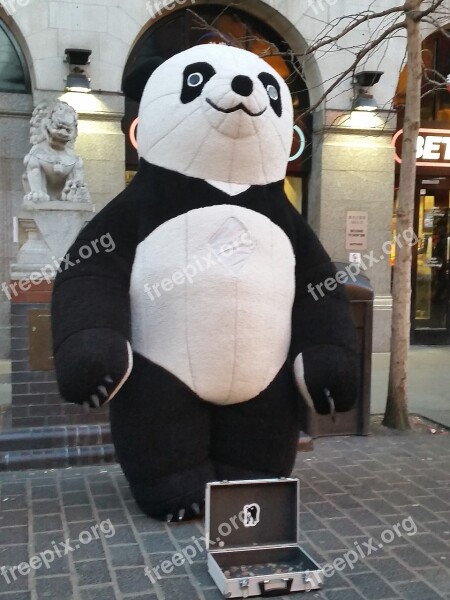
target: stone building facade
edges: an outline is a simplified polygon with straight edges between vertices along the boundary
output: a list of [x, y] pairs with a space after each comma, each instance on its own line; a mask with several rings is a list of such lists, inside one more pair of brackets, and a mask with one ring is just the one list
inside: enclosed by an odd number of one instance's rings
[[[226, 0], [129, 0], [122, 2], [107, 0], [10, 0], [0, 4], [0, 22], [23, 63], [25, 88], [21, 90], [0, 91], [0, 277], [3, 282], [10, 282], [12, 264], [17, 256], [20, 241], [16, 222], [23, 202], [22, 174], [24, 157], [29, 149], [29, 120], [34, 107], [44, 99], [62, 98], [77, 110], [79, 117], [79, 134], [75, 150], [83, 158], [86, 180], [97, 212], [126, 185], [128, 129], [124, 132], [125, 101], [120, 91], [122, 77], [141, 40], [170, 17], [185, 11], [195, 11], [209, 7], [219, 13], [230, 3]], [[334, 260], [349, 260], [349, 250], [346, 246], [346, 226], [349, 210], [367, 213], [367, 253], [381, 254], [383, 243], [391, 239], [392, 204], [395, 175], [394, 151], [391, 140], [397, 122], [391, 107], [405, 50], [405, 39], [398, 36], [371, 52], [360, 68], [385, 72], [374, 91], [380, 110], [370, 123], [353, 121], [350, 116], [354, 87], [350, 74], [314, 111], [308, 134], [312, 140], [312, 149], [308, 172], [300, 173], [308, 186], [307, 217]], [[269, 26], [292, 50], [300, 52], [319, 36], [324, 25], [346, 13], [355, 13], [368, 7], [362, 0], [343, 1], [323, 0], [246, 0], [232, 4], [256, 22]], [[318, 103], [330, 82], [351, 63], [351, 52], [318, 50], [303, 62], [303, 77], [311, 107]], [[374, 329], [374, 351], [386, 351], [389, 347], [391, 306], [390, 285], [392, 272], [388, 259], [371, 266], [367, 273], [375, 292]], [[87, 71], [91, 84], [92, 93], [63, 92], [69, 66], [63, 61], [66, 48], [84, 48], [92, 51]], [[3, 292], [0, 299], [0, 351], [3, 357], [10, 356], [10, 301]], [[371, 36], [369, 23], [356, 32], [351, 43], [360, 44]], [[391, 8], [392, 3], [388, 0], [377, 0], [377, 9]]]

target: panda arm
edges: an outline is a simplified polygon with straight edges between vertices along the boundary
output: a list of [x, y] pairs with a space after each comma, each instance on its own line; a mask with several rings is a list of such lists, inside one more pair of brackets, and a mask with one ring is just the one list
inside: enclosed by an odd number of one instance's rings
[[[295, 377], [301, 394], [306, 402], [322, 414], [331, 413], [333, 405], [338, 412], [348, 410], [355, 404], [358, 388], [358, 367], [359, 363], [356, 334], [351, 315], [349, 302], [343, 285], [336, 282], [336, 270], [328, 255], [315, 234], [300, 215], [296, 214], [296, 292], [292, 316], [292, 331], [291, 354], [294, 364]], [[333, 291], [326, 290], [325, 283], [330, 277], [329, 288], [336, 287]]]
[[113, 397], [131, 372], [132, 356], [130, 344], [130, 313], [129, 284], [136, 244], [136, 207], [132, 196], [124, 192], [99, 213], [80, 233], [60, 265], [60, 270], [55, 280], [52, 302], [52, 326], [55, 366], [58, 383], [62, 397], [69, 402], [84, 403], [97, 407]]

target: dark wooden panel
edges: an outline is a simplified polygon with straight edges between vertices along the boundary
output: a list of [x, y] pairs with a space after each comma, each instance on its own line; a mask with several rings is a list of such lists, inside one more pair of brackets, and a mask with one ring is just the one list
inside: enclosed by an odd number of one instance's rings
[[31, 371], [49, 371], [54, 369], [53, 355], [52, 350], [51, 319], [50, 311], [45, 309], [30, 309], [28, 313], [29, 349], [29, 360]]

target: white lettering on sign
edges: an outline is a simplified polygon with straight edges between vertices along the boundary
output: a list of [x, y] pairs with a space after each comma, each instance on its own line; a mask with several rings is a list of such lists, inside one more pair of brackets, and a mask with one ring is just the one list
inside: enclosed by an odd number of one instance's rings
[[349, 251], [358, 251], [367, 249], [368, 216], [368, 212], [356, 211], [348, 211], [346, 221], [346, 249]]
[[446, 137], [440, 136], [425, 136], [419, 135], [417, 142], [417, 153], [416, 155], [418, 159], [422, 158], [426, 160], [440, 160], [443, 153], [443, 160], [450, 160], [450, 136]]
[[[418, 134], [416, 155], [417, 159], [417, 166], [450, 167], [450, 130], [431, 129], [421, 128]], [[402, 164], [400, 138], [403, 134], [403, 130], [399, 130], [394, 136], [392, 140], [392, 144], [396, 150], [395, 155], [395, 161]]]

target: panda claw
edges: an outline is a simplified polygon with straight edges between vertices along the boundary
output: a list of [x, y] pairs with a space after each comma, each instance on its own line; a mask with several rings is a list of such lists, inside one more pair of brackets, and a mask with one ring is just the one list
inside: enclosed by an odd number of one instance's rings
[[182, 521], [184, 518], [186, 511], [184, 508], [182, 509], [180, 509], [178, 515], [178, 521]]
[[104, 381], [107, 383], [112, 384], [113, 382], [113, 380], [110, 375], [106, 375], [108, 376], [105, 376]]
[[166, 515], [166, 522], [168, 523], [172, 522], [173, 516], [173, 515], [174, 514], [170, 513]]
[[331, 419], [333, 423], [336, 421], [336, 412], [334, 399], [333, 399], [329, 390], [330, 389], [324, 388], [324, 392], [330, 407], [330, 413]]
[[200, 507], [198, 503], [193, 503], [191, 506], [192, 509], [195, 515], [200, 515], [200, 511], [201, 513]]
[[108, 398], [108, 392], [106, 388], [107, 387], [100, 385], [102, 386], [98, 386], [98, 388], [97, 388], [101, 395], [106, 398], [107, 396]]
[[95, 395], [91, 395], [91, 401], [92, 405], [96, 408], [99, 408], [100, 406], [100, 401], [97, 395], [93, 394]]
[[89, 412], [90, 406], [89, 402], [87, 401], [86, 401], [82, 404], [84, 412]]

